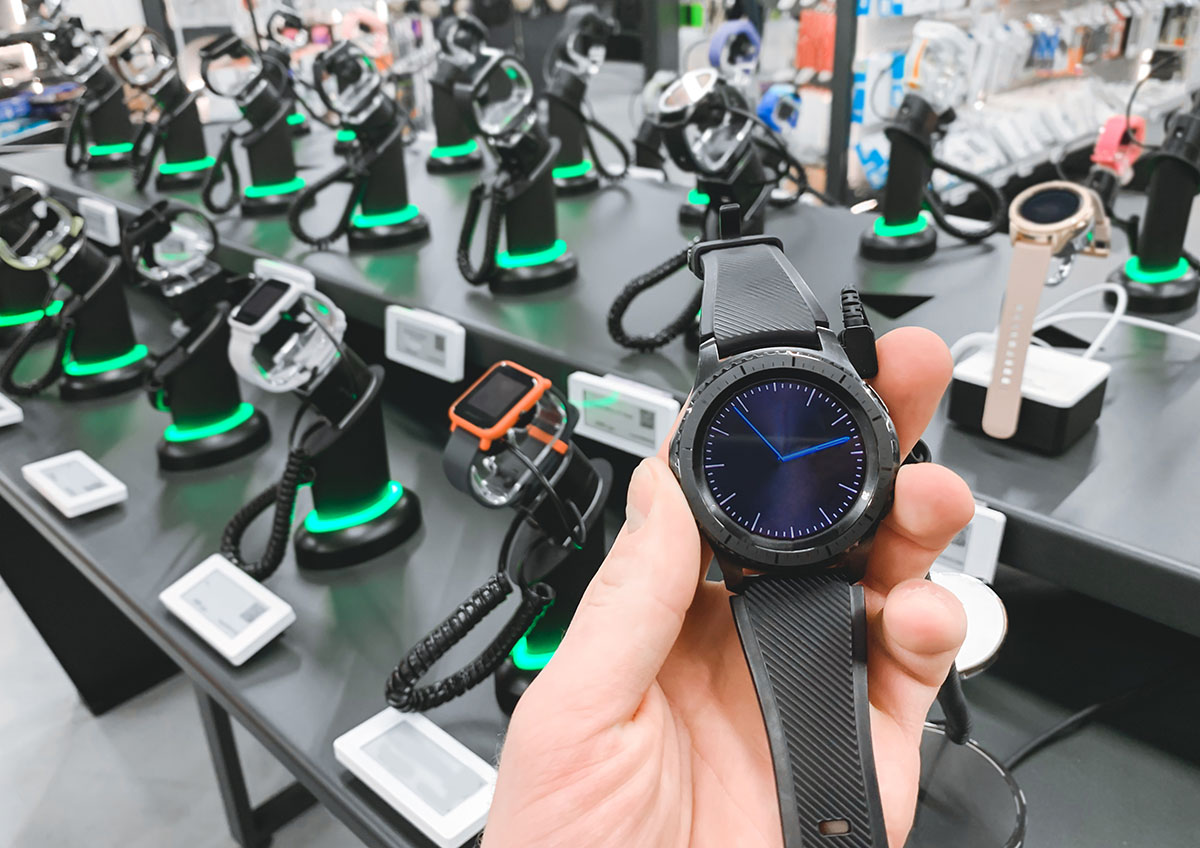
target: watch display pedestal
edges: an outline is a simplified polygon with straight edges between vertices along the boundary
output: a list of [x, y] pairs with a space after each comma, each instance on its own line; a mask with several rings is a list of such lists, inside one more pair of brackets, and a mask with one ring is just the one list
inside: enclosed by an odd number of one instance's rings
[[973, 741], [959, 746], [950, 741], [940, 727], [926, 724], [921, 743], [921, 778], [915, 820], [905, 848], [1022, 848], [1025, 837], [1026, 805], [1024, 794], [1011, 773]]
[[[1156, 314], [1183, 311], [1195, 306], [1200, 295], [1200, 275], [1189, 265], [1174, 279], [1151, 282], [1134, 280], [1125, 267], [1119, 268], [1109, 275], [1107, 282], [1121, 285], [1128, 294], [1128, 311], [1137, 313]], [[1115, 296], [1106, 293], [1105, 300], [1110, 305], [1115, 304]]]

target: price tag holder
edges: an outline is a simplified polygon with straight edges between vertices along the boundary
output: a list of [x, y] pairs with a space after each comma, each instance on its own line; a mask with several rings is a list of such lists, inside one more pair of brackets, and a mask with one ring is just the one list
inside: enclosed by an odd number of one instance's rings
[[[50, 192], [49, 186], [45, 182], [31, 177], [20, 175], [13, 175], [11, 179], [12, 188], [15, 190], [25, 187], [31, 188], [43, 197], [49, 196]], [[45, 215], [46, 210], [44, 203], [39, 203], [34, 206], [35, 213], [40, 216]]]
[[958, 534], [942, 554], [938, 557], [933, 566], [935, 570], [946, 572], [961, 572], [989, 584], [993, 582], [997, 566], [1007, 518], [1005, 514], [976, 502], [975, 514], [966, 528]]
[[458, 848], [486, 825], [496, 777], [495, 769], [423, 715], [414, 713], [402, 713], [389, 707], [336, 739], [333, 746], [336, 759], [440, 848]]
[[310, 291], [316, 291], [315, 277], [311, 272], [293, 265], [263, 258], [258, 258], [254, 260], [252, 271], [255, 277], [262, 279], [275, 279], [297, 284]]
[[581, 413], [576, 433], [638, 456], [652, 456], [667, 437], [680, 410], [680, 403], [667, 392], [652, 388], [641, 383], [613, 375], [600, 376], [578, 371], [568, 376], [568, 399]]
[[16, 403], [2, 394], [0, 394], [0, 427], [9, 426], [23, 422], [23, 411]]
[[287, 628], [296, 618], [294, 608], [219, 554], [213, 554], [158, 595], [164, 606], [234, 666], [242, 665]]
[[106, 246], [115, 248], [120, 246], [121, 238], [120, 221], [116, 207], [109, 203], [98, 199], [85, 197], [78, 200], [78, 209], [85, 222], [87, 235], [92, 239]]
[[466, 332], [464, 327], [452, 319], [422, 310], [392, 305], [385, 310], [385, 351], [388, 359], [452, 383], [458, 383], [464, 378]]
[[82, 450], [77, 450], [22, 466], [24, 480], [57, 508], [66, 518], [74, 518], [127, 500], [128, 490], [123, 483]]

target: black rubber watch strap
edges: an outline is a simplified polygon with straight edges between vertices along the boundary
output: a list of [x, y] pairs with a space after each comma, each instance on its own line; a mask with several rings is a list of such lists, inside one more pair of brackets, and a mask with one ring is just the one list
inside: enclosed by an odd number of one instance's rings
[[478, 437], [458, 426], [450, 435], [450, 438], [443, 452], [443, 469], [448, 479], [455, 488], [468, 495], [472, 494], [470, 482], [472, 465], [480, 451]]
[[704, 252], [699, 261], [705, 282], [700, 324], [700, 339], [714, 338], [720, 357], [763, 348], [796, 346], [814, 349], [822, 347], [816, 329], [829, 326], [828, 319], [813, 293], [777, 247], [758, 244], [722, 247]]
[[747, 579], [742, 592], [730, 598], [734, 617], [761, 706], [770, 744], [780, 802], [785, 848], [883, 848], [887, 845], [872, 752], [866, 673], [866, 620], [862, 586], [851, 584], [832, 572], [807, 577], [784, 579], [760, 577]]

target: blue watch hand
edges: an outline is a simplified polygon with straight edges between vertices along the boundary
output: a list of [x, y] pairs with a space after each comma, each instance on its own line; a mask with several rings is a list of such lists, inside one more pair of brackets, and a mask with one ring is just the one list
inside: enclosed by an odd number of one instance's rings
[[770, 449], [776, 456], [781, 461], [785, 459], [779, 452], [743, 413], [734, 404], [733, 409], [753, 431]]
[[785, 462], [806, 456], [849, 442], [850, 436], [844, 436], [839, 438], [785, 455], [780, 456], [781, 461]]

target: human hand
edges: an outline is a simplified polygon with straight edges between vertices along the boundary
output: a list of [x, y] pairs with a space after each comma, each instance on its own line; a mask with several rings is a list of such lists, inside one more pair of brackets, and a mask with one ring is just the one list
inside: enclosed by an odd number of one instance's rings
[[[712, 554], [702, 543], [686, 500], [661, 454], [640, 464], [630, 483], [626, 524], [586, 592], [556, 655], [520, 699], [509, 728], [483, 848], [721, 846], [780, 846], [783, 839], [773, 770], [763, 719], [733, 621], [725, 585], [702, 579]], [[878, 529], [863, 582], [869, 626], [868, 671], [872, 741], [889, 846], [901, 848], [911, 827], [918, 789], [920, 742], [924, 719], [965, 635], [965, 614], [952, 594], [923, 579], [935, 558], [972, 517], [974, 503], [965, 482], [947, 468], [924, 464], [903, 467], [897, 477], [894, 507]], [[944, 343], [930, 332], [909, 328], [889, 333], [878, 341], [880, 373], [872, 383], [890, 409], [905, 456], [928, 424], [949, 381], [952, 364]]]

